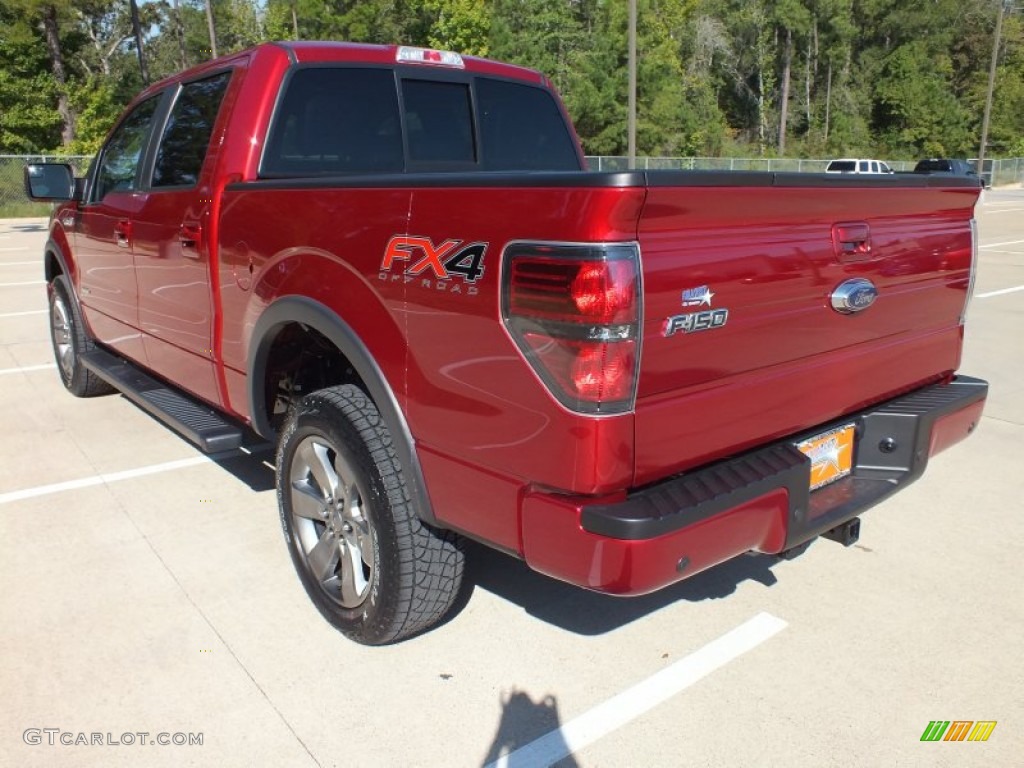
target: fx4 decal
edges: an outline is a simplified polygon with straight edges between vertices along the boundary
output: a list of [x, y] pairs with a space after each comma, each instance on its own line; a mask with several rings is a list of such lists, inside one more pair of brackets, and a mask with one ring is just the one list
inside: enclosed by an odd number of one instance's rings
[[[380, 278], [396, 280], [404, 276], [406, 284], [420, 278], [423, 287], [449, 290], [447, 281], [455, 279], [468, 283], [470, 287], [467, 293], [476, 293], [474, 284], [481, 278], [485, 270], [483, 262], [488, 244], [479, 242], [467, 244], [463, 241], [451, 238], [437, 245], [429, 237], [397, 235], [389, 239], [380, 268]], [[396, 275], [396, 262], [400, 262], [397, 267], [402, 271]], [[453, 286], [451, 292], [462, 292]]]

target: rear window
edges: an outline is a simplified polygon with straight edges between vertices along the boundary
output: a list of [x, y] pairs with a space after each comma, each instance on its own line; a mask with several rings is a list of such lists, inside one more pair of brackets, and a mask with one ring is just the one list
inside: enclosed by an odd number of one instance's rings
[[934, 159], [932, 160], [922, 160], [915, 166], [915, 171], [920, 172], [949, 172], [953, 170], [951, 162], [944, 160]]
[[410, 162], [427, 164], [476, 163], [476, 151], [473, 134], [469, 85], [458, 83], [406, 79], [402, 84], [404, 105], [408, 137]]
[[264, 176], [313, 175], [399, 171], [404, 167], [398, 104], [393, 73], [386, 69], [362, 68], [306, 68], [295, 71], [289, 81], [276, 115], [261, 169]]
[[476, 83], [483, 149], [483, 165], [486, 170], [502, 171], [521, 170], [578, 170], [580, 165], [567, 125], [551, 93], [547, 90], [517, 83], [483, 78], [479, 78]]
[[841, 161], [831, 161], [827, 167], [827, 171], [842, 172], [856, 172], [856, 162], [851, 160], [849, 161]]
[[290, 76], [276, 110], [260, 170], [262, 177], [297, 177], [334, 174], [416, 171], [492, 171], [581, 170], [570, 128], [552, 94], [544, 88], [485, 77], [435, 80], [410, 75], [396, 79], [395, 72], [383, 67], [300, 67]]
[[152, 187], [181, 186], [193, 186], [198, 183], [199, 175], [209, 146], [219, 109], [230, 78], [231, 73], [223, 73], [210, 78], [185, 84], [179, 93], [166, 125], [159, 147], [152, 182]]

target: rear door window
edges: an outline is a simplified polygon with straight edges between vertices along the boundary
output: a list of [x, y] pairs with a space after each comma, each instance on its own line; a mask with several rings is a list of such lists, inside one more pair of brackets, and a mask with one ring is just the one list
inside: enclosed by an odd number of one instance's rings
[[231, 76], [229, 71], [209, 78], [185, 84], [181, 88], [166, 124], [157, 154], [151, 187], [192, 186], [197, 185], [204, 160], [206, 156], [221, 103]]

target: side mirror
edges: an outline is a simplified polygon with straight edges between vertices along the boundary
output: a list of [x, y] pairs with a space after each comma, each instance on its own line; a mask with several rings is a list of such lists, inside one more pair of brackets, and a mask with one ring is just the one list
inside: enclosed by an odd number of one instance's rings
[[62, 202], [76, 199], [76, 187], [74, 175], [70, 165], [59, 163], [43, 163], [25, 165], [24, 175], [25, 189], [29, 198], [35, 201], [46, 202]]

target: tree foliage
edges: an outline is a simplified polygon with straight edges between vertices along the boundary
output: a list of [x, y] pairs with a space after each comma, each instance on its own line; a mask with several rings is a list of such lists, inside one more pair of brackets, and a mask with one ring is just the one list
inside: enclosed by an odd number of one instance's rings
[[[638, 152], [651, 155], [789, 154], [794, 156], [871, 155], [899, 157], [976, 154], [986, 95], [998, 0], [638, 0]], [[94, 151], [126, 102], [144, 85], [143, 61], [152, 81], [211, 58], [212, 45], [206, 10], [209, 1], [218, 52], [224, 55], [269, 39], [325, 39], [422, 45], [490, 57], [535, 68], [550, 77], [562, 95], [588, 154], [624, 154], [626, 146], [627, 62], [627, 3], [623, 0], [152, 0], [136, 3], [144, 58], [138, 55], [129, 0], [0, 0], [0, 152]], [[1024, 28], [1019, 10], [1010, 9], [1003, 27], [991, 121], [989, 155], [1024, 151]]]

